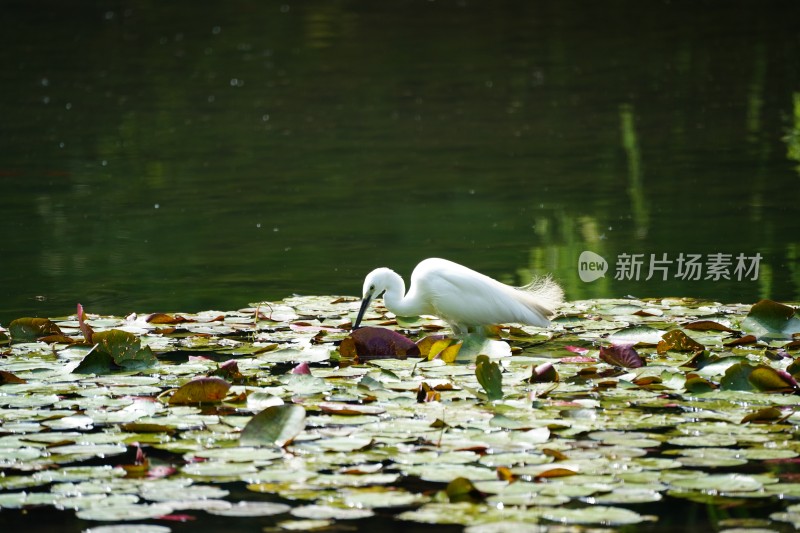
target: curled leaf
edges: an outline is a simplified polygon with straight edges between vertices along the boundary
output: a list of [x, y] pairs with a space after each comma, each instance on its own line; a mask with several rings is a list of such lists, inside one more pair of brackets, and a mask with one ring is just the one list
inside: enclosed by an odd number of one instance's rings
[[62, 335], [62, 331], [55, 323], [48, 319], [26, 317], [14, 320], [9, 325], [9, 334], [14, 341], [19, 342], [32, 341], [50, 335]]
[[559, 375], [553, 364], [549, 362], [546, 362], [532, 369], [532, 374], [529, 380], [530, 383], [553, 382], [558, 382], [560, 379]]
[[599, 355], [600, 359], [609, 364], [614, 366], [626, 368], [638, 368], [646, 365], [645, 360], [637, 353], [632, 344], [614, 344], [610, 346], [601, 346]]
[[311, 373], [308, 363], [304, 361], [295, 366], [290, 372], [292, 374], [303, 374], [310, 375]]
[[441, 396], [440, 392], [431, 387], [428, 383], [422, 382], [419, 387], [417, 391], [417, 403], [437, 402], [441, 400]]
[[77, 305], [77, 316], [79, 324], [79, 327], [87, 343], [93, 343], [93, 330], [85, 321], [85, 315], [83, 307], [79, 302]]

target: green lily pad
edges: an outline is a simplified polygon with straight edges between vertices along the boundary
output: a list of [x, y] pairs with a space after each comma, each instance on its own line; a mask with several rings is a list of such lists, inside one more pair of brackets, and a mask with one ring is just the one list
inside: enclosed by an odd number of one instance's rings
[[303, 407], [293, 404], [270, 406], [258, 414], [243, 428], [240, 439], [241, 446], [273, 446], [282, 447], [293, 440], [305, 427], [306, 412]]
[[752, 306], [746, 318], [741, 324], [742, 329], [753, 334], [760, 339], [784, 339], [789, 338], [796, 333], [800, 333], [800, 317], [796, 308], [770, 300], [762, 300]]
[[196, 404], [218, 402], [222, 400], [230, 388], [231, 384], [221, 378], [211, 377], [200, 377], [192, 380], [186, 383], [173, 393], [169, 400], [170, 405], [192, 405]]
[[61, 335], [62, 331], [55, 323], [48, 319], [27, 317], [14, 320], [9, 324], [9, 333], [13, 341], [18, 342], [22, 342], [33, 341], [39, 338], [51, 335]]
[[173, 508], [165, 504], [158, 503], [156, 504], [139, 504], [117, 505], [108, 506], [100, 504], [96, 506], [80, 510], [76, 513], [77, 517], [83, 520], [104, 521], [127, 521], [152, 519], [167, 515], [173, 512]]
[[490, 401], [498, 400], [503, 398], [502, 381], [502, 375], [499, 365], [495, 362], [490, 361], [489, 357], [485, 355], [479, 355], [476, 360], [476, 367], [475, 374], [478, 381], [486, 393]]
[[603, 506], [598, 505], [579, 509], [558, 508], [550, 509], [545, 509], [542, 513], [543, 519], [563, 524], [572, 525], [597, 524], [607, 526], [619, 526], [637, 524], [646, 520], [643, 516], [633, 511], [622, 508]]
[[238, 501], [230, 507], [226, 509], [217, 509], [207, 511], [211, 514], [219, 516], [232, 517], [259, 517], [279, 515], [289, 512], [291, 507], [285, 504], [272, 502], [254, 501]]

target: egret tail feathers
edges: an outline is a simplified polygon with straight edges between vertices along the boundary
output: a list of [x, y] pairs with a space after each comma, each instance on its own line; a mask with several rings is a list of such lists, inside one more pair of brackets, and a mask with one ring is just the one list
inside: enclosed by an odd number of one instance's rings
[[549, 275], [535, 278], [528, 284], [517, 288], [524, 296], [525, 301], [530, 307], [538, 312], [545, 317], [550, 317], [554, 315], [558, 307], [563, 303], [564, 295], [563, 289]]

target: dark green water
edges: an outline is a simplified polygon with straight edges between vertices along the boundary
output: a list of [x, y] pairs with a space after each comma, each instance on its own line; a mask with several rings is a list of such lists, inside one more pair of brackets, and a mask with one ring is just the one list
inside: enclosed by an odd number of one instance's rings
[[[193, 2], [47, 2], [4, 2], [0, 81], [0, 225], [0, 324], [22, 315], [57, 316], [73, 312], [76, 302], [97, 313], [227, 309], [293, 294], [357, 294], [366, 271], [384, 264], [407, 276], [418, 260], [431, 256], [448, 257], [508, 282], [523, 283], [531, 272], [553, 272], [572, 299], [592, 297], [690, 295], [730, 302], [800, 298], [800, 33], [796, 31], [798, 7], [792, 2], [370, 1], [263, 2], [234, 0], [213, 8]], [[727, 281], [676, 279], [680, 254], [698, 254], [707, 269], [710, 254], [731, 254]], [[585, 249], [603, 256], [609, 264], [605, 278], [585, 283], [578, 276], [578, 257]], [[640, 279], [615, 280], [618, 257], [644, 253]], [[762, 257], [757, 279], [735, 279], [737, 255]], [[650, 253], [674, 262], [647, 281]]]

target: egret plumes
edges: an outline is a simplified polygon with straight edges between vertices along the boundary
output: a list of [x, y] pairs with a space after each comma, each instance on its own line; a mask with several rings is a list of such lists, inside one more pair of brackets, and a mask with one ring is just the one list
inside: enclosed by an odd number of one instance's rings
[[471, 330], [496, 324], [517, 323], [545, 327], [549, 326], [549, 320], [563, 300], [563, 289], [549, 277], [538, 278], [523, 287], [512, 287], [459, 264], [439, 258], [428, 258], [419, 263], [411, 274], [410, 287], [406, 294], [403, 278], [388, 268], [377, 268], [366, 276], [363, 287], [363, 300], [353, 328], [357, 329], [371, 301], [383, 294], [386, 309], [399, 316], [434, 315], [447, 322], [457, 336], [466, 335]]

